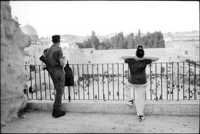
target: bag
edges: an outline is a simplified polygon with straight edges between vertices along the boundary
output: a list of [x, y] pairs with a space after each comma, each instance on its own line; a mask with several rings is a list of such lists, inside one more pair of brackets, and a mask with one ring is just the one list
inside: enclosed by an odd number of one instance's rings
[[65, 86], [74, 86], [74, 78], [72, 70], [68, 63], [68, 60], [67, 63], [65, 67], [64, 68], [66, 74], [65, 75]]

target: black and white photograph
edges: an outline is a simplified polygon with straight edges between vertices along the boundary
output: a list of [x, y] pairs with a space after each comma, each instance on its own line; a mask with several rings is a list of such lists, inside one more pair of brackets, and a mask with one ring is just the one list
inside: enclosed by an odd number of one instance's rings
[[1, 1], [1, 133], [200, 133], [199, 123], [200, 101], [200, 60], [199, 25], [199, 1], [102, 1], [73, 1]]

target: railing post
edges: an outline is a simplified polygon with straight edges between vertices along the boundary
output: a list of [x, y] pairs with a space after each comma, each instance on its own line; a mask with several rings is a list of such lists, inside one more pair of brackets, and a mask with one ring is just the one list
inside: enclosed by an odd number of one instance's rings
[[166, 63], [166, 95], [167, 93], [166, 98], [168, 101], [168, 92], [169, 94], [168, 87], [168, 63]]
[[[30, 79], [29, 79], [31, 84], [31, 87], [29, 87], [31, 89], [31, 91], [33, 91], [33, 85], [32, 85], [32, 75], [31, 75], [31, 69], [29, 65], [29, 70], [30, 70]], [[31, 96], [32, 98], [31, 99], [33, 99], [33, 92], [31, 92]], [[28, 91], [29, 93], [30, 91]], [[29, 89], [28, 89], [29, 90]]]
[[155, 79], [156, 83], [155, 81], [156, 85], [156, 101], [158, 101], [158, 96], [157, 83], [157, 63], [155, 63]]
[[125, 96], [124, 91], [124, 84], [125, 86], [124, 79], [124, 63], [122, 64], [123, 66], [123, 71], [122, 69], [123, 75], [122, 74], [123, 82], [123, 101], [124, 99], [124, 94]]
[[150, 64], [150, 98], [152, 101], [152, 78], [151, 80], [152, 76], [152, 75], [151, 71], [152, 73], [151, 68], [152, 64]]
[[189, 92], [188, 90], [189, 94], [189, 101], [190, 99], [190, 60], [189, 63]]
[[90, 78], [89, 77], [88, 64], [87, 65], [87, 81], [88, 91], [87, 95], [88, 93], [88, 97], [89, 101], [90, 99], [89, 86], [90, 86], [89, 83], [90, 85], [89, 80]]
[[39, 73], [40, 85], [40, 89], [41, 101], [42, 99], [42, 92], [41, 79], [41, 72], [40, 68], [41, 66], [39, 64]]
[[46, 76], [44, 67], [43, 65], [44, 76], [44, 80], [45, 92], [45, 99], [47, 100], [46, 85]]
[[69, 103], [71, 99], [70, 92], [70, 86], [68, 86], [68, 95]]
[[177, 84], [178, 82], [177, 89], [177, 101], [179, 101], [179, 85], [180, 87], [179, 80], [179, 63], [177, 61], [177, 78], [178, 76]]
[[94, 99], [94, 70], [93, 69], [94, 65], [92, 63], [92, 75], [93, 87], [93, 101]]
[[196, 90], [197, 92], [196, 85], [196, 62], [194, 62], [194, 100], [196, 100]]
[[107, 68], [108, 76], [107, 80], [108, 90], [108, 101], [109, 99], [109, 94], [110, 96], [109, 87], [109, 64], [107, 64]]
[[185, 65], [183, 61], [183, 99], [184, 101], [185, 99], [185, 91], [184, 87], [185, 83], [184, 82], [184, 74], [185, 76], [184, 72], [185, 73], [184, 69], [185, 71], [185, 66], [184, 65]]
[[117, 63], [117, 67], [118, 75], [117, 73], [118, 81], [118, 95], [117, 93], [118, 97], [118, 101], [119, 99], [120, 94], [119, 89], [119, 63]]
[[97, 79], [98, 83], [97, 81], [98, 85], [98, 101], [100, 99], [99, 94], [99, 79], [98, 74], [99, 76], [99, 72], [98, 69], [99, 71], [98, 65], [97, 63]]
[[79, 87], [80, 81], [79, 68], [79, 64], [77, 64], [77, 68], [78, 78], [77, 86], [78, 84], [78, 97], [80, 101], [80, 85]]
[[36, 77], [37, 79], [36, 74], [36, 65], [34, 66], [35, 68], [35, 84], [36, 96], [36, 100], [37, 98], [37, 84]]
[[162, 81], [163, 74], [162, 71], [162, 62], [161, 65], [161, 73], [160, 71], [161, 76], [160, 74], [161, 80], [161, 101], [163, 98], [163, 94]]
[[83, 83], [83, 98], [85, 101], [85, 91], [84, 86], [85, 88], [84, 80], [85, 82], [84, 71], [84, 64], [82, 64], [82, 71]]
[[103, 63], [102, 66], [102, 79], [103, 91], [103, 100], [105, 100], [104, 87], [104, 79], [105, 75], [104, 77], [104, 72]]
[[114, 64], [112, 64], [112, 68], [113, 80], [113, 101], [114, 99], [114, 93], [115, 95], [114, 88]]
[[172, 63], [172, 101], [173, 99], [174, 92], [173, 88], [174, 84], [173, 79], [173, 61]]

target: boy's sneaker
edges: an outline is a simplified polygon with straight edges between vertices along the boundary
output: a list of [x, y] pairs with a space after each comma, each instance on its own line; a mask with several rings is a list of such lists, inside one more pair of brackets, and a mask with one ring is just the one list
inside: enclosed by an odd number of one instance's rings
[[130, 100], [126, 102], [127, 105], [132, 106], [134, 104], [133, 100]]
[[139, 122], [143, 122], [145, 120], [145, 116], [141, 115], [137, 116], [139, 117]]

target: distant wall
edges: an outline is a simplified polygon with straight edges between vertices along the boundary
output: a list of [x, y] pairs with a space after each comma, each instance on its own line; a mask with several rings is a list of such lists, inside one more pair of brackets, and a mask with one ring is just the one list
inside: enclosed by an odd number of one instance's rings
[[[121, 56], [135, 56], [136, 49], [121, 49], [119, 50], [66, 50], [65, 49], [64, 54], [71, 64], [76, 64], [80, 63], [81, 64], [100, 63], [122, 63], [125, 61], [121, 59]], [[173, 48], [168, 48], [164, 49], [160, 48], [161, 49], [145, 49], [145, 56], [148, 56], [159, 57], [159, 60], [156, 62], [169, 62], [170, 56], [171, 58], [172, 62], [178, 58], [176, 57], [181, 55], [180, 50], [181, 49]]]
[[[75, 50], [66, 49], [68, 50], [63, 50], [63, 52], [67, 59], [72, 64], [81, 64], [100, 63], [121, 63], [125, 62], [121, 59], [121, 56], [128, 55], [133, 55], [135, 56], [136, 49], [126, 49], [106, 50], [95, 50], [89, 49]], [[195, 41], [187, 41], [183, 42], [174, 42], [170, 44], [167, 45], [172, 47], [162, 48], [157, 48], [145, 49], [145, 56], [159, 57], [159, 60], [156, 62], [171, 62], [169, 61], [178, 62], [184, 61], [187, 59], [195, 60], [199, 60], [199, 42]], [[178, 60], [178, 56], [180, 57]]]

